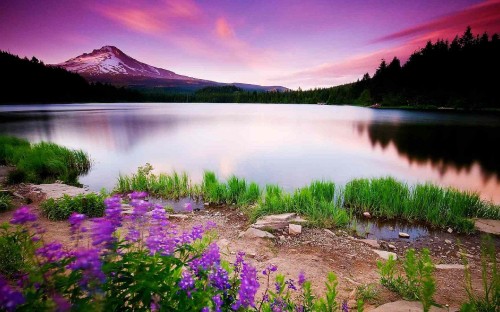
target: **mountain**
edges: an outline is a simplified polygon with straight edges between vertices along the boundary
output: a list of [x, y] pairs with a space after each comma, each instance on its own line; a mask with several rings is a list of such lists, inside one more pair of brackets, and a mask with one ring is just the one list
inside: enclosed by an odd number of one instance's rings
[[89, 53], [85, 53], [81, 55], [54, 66], [61, 67], [69, 71], [77, 73], [85, 77], [88, 81], [107, 83], [117, 86], [124, 86], [142, 89], [149, 89], [153, 88], [168, 91], [195, 91], [202, 88], [210, 86], [215, 86], [234, 85], [242, 89], [249, 91], [284, 91], [289, 89], [279, 86], [264, 86], [239, 83], [229, 84], [195, 78], [177, 74], [171, 71], [146, 64], [139, 61], [127, 55], [119, 49], [113, 46], [105, 46]]

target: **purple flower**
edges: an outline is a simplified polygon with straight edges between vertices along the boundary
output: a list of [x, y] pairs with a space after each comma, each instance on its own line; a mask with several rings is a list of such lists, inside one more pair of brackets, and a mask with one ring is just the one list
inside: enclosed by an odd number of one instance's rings
[[239, 251], [236, 257], [236, 262], [235, 260], [234, 267], [236, 271], [240, 266], [241, 266], [244, 261], [245, 252]]
[[66, 267], [73, 271], [82, 270], [82, 278], [80, 282], [81, 286], [85, 286], [92, 280], [97, 280], [104, 283], [105, 276], [101, 269], [102, 265], [99, 256], [99, 249], [81, 249], [73, 252], [74, 260]]
[[255, 307], [255, 295], [259, 287], [259, 284], [257, 280], [257, 273], [255, 268], [248, 264], [244, 262], [243, 265], [242, 271], [240, 275], [241, 282], [238, 294], [239, 297], [235, 304], [234, 303], [232, 307], [235, 311], [241, 307], [247, 308], [250, 307]]
[[174, 252], [177, 245], [178, 240], [175, 236], [177, 233], [174, 226], [167, 220], [167, 216], [165, 210], [161, 206], [157, 206], [152, 210], [151, 225], [149, 231], [149, 235], [146, 240], [146, 245], [149, 250], [151, 255], [158, 253], [165, 255], [170, 255]]
[[294, 281], [291, 279], [286, 282], [288, 284], [288, 288], [293, 290], [297, 290], [296, 286], [294, 285]]
[[19, 292], [12, 289], [4, 279], [0, 275], [0, 310], [11, 311], [15, 311], [17, 307], [25, 302], [24, 296]]
[[142, 222], [145, 221], [146, 214], [149, 210], [151, 208], [151, 204], [142, 200], [132, 200], [130, 204], [134, 208], [133, 210], [132, 217], [132, 221], [138, 221]]
[[132, 199], [143, 199], [148, 196], [147, 192], [143, 192], [135, 191], [131, 193], [130, 192], [129, 197]]
[[275, 272], [277, 270], [277, 266], [272, 264], [271, 264], [269, 265], [268, 265], [266, 269], [262, 271], [263, 276], [264, 275], [268, 275], [272, 273], [270, 272]]
[[86, 217], [84, 214], [80, 214], [75, 212], [73, 212], [69, 218], [69, 221], [71, 229], [71, 234], [74, 235], [79, 232], [85, 232], [86, 230], [86, 228], [82, 227], [82, 224]]
[[92, 236], [92, 245], [96, 246], [103, 244], [108, 249], [114, 243], [116, 239], [113, 235], [116, 229], [116, 228], [112, 221], [105, 218], [97, 218], [93, 220], [92, 231], [91, 238]]
[[220, 294], [218, 294], [214, 296], [213, 295], [212, 299], [214, 303], [215, 308], [215, 312], [221, 312], [222, 310], [221, 311], [222, 304], [222, 300]]
[[56, 262], [60, 260], [66, 256], [66, 254], [62, 249], [62, 244], [56, 242], [52, 242], [40, 248], [35, 251], [35, 254], [39, 256], [44, 257], [48, 263], [52, 263]]
[[203, 307], [201, 311], [202, 312], [210, 312], [210, 311], [209, 307]]
[[275, 288], [276, 292], [280, 292], [281, 288], [281, 287], [280, 283], [276, 282], [275, 283]]
[[231, 286], [229, 282], [228, 272], [224, 269], [222, 267], [218, 266], [213, 272], [209, 274], [209, 279], [211, 283], [211, 285], [221, 290], [229, 289]]
[[193, 204], [189, 202], [184, 205], [184, 210], [187, 212], [192, 212], [193, 210], [192, 205]]
[[299, 286], [302, 286], [306, 281], [305, 275], [303, 271], [302, 270], [299, 274], [298, 278], [298, 282]]
[[32, 213], [30, 208], [26, 206], [23, 206], [16, 210], [13, 215], [12, 219], [10, 221], [11, 224], [24, 224], [28, 222], [33, 222], [37, 219], [36, 215]]
[[342, 312], [349, 312], [348, 305], [346, 300], [343, 300], [342, 303]]
[[204, 232], [203, 227], [202, 225], [197, 225], [193, 227], [191, 231], [191, 236], [193, 240], [200, 239], [202, 238]]
[[56, 310], [54, 311], [60, 312], [64, 312], [71, 311], [71, 303], [65, 298], [58, 294], [57, 294], [52, 297], [52, 298], [54, 302], [56, 305]]
[[122, 220], [123, 219], [121, 214], [122, 210], [121, 203], [121, 199], [117, 196], [113, 196], [104, 200], [106, 206], [105, 213], [105, 218], [111, 222], [115, 228], [121, 226]]
[[213, 229], [217, 227], [217, 224], [213, 221], [207, 221], [207, 223], [205, 225], [205, 231], [208, 231]]
[[187, 271], [183, 271], [181, 279], [179, 283], [179, 287], [183, 290], [188, 291], [195, 287], [194, 286], [195, 282], [191, 273]]

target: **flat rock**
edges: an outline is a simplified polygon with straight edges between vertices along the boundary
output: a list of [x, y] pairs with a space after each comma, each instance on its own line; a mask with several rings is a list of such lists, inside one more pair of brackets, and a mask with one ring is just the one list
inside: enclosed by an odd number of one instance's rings
[[288, 231], [290, 235], [297, 235], [301, 234], [302, 230], [302, 226], [297, 224], [289, 224], [288, 227]]
[[371, 239], [360, 239], [359, 241], [371, 247], [376, 248], [380, 248], [380, 245], [377, 240]]
[[324, 229], [324, 231], [334, 237], [336, 236], [336, 234], [330, 230], [328, 229]]
[[398, 258], [396, 253], [391, 252], [383, 250], [373, 250], [379, 257], [383, 259], [388, 260], [390, 255], [392, 255], [395, 261]]
[[259, 238], [268, 238], [272, 239], [276, 237], [275, 236], [268, 232], [264, 231], [254, 228], [251, 227], [244, 232], [240, 233], [239, 237], [250, 238], [248, 239]]
[[465, 266], [461, 264], [437, 264], [439, 265], [435, 265], [436, 270], [437, 269], [446, 270], [456, 269], [460, 270], [464, 270], [465, 268]]
[[50, 198], [54, 198], [54, 199], [62, 197], [66, 194], [66, 195], [73, 196], [90, 193], [85, 190], [86, 189], [59, 183], [55, 183], [51, 184], [46, 184], [32, 185], [32, 189], [35, 188], [45, 194], [47, 199]]
[[403, 232], [399, 232], [399, 237], [404, 238], [408, 238], [411, 236], [408, 234]]
[[169, 214], [168, 217], [170, 219], [175, 219], [184, 220], [189, 218], [189, 216], [185, 214]]
[[255, 223], [250, 226], [257, 229], [266, 230], [280, 230], [286, 228], [288, 224], [292, 222], [292, 220], [299, 220], [299, 224], [301, 219], [297, 217], [297, 214], [293, 213], [283, 213], [285, 214], [270, 215], [259, 218]]
[[500, 235], [500, 220], [484, 219], [476, 219], [475, 221], [475, 225], [476, 229], [482, 232], [488, 233], [496, 235]]
[[[380, 306], [370, 311], [373, 312], [403, 312], [401, 311], [408, 312], [423, 312], [423, 309], [421, 303], [416, 301], [410, 301], [400, 300], [394, 302], [388, 303]], [[444, 312], [448, 310], [444, 309], [433, 306], [430, 308], [430, 312], [439, 312], [443, 311]]]

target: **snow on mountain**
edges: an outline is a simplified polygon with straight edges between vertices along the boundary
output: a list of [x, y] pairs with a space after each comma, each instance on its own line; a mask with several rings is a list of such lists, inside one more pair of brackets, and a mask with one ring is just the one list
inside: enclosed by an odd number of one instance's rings
[[192, 80], [195, 78], [179, 75], [173, 72], [145, 64], [130, 57], [114, 46], [105, 46], [101, 48], [94, 50], [90, 53], [85, 53], [62, 63], [55, 65], [64, 68], [69, 71], [76, 72], [85, 76], [114, 75], [120, 75], [139, 76], [153, 78]]
[[[54, 65], [79, 74], [91, 81], [107, 83], [119, 86], [125, 86], [141, 88], [159, 88], [174, 89], [186, 91], [194, 91], [209, 86], [220, 86], [229, 84], [194, 78], [177, 74], [171, 71], [149, 65], [141, 62], [127, 55], [117, 48], [113, 46], [105, 46], [89, 53], [85, 53], [62, 63]], [[236, 85], [244, 90], [257, 91], [284, 91], [288, 89], [280, 86], [265, 86], [235, 83], [231, 85]]]

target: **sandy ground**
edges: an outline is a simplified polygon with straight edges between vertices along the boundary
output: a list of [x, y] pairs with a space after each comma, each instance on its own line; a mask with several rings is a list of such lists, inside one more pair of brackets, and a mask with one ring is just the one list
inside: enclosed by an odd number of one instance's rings
[[[290, 236], [285, 233], [277, 233], [282, 239], [254, 239], [238, 238], [240, 233], [248, 228], [249, 222], [243, 213], [233, 207], [208, 207], [207, 209], [191, 214], [185, 220], [171, 219], [182, 230], [210, 220], [216, 222], [218, 236], [217, 241], [226, 259], [233, 261], [238, 250], [246, 252], [247, 258], [261, 271], [270, 264], [278, 265], [278, 272], [296, 280], [299, 273], [304, 272], [307, 278], [312, 281], [314, 292], [320, 295], [324, 292], [324, 284], [328, 272], [332, 271], [336, 273], [339, 279], [339, 299], [349, 300], [350, 305], [354, 305], [355, 290], [358, 285], [374, 283], [378, 290], [378, 299], [365, 303], [365, 310], [368, 311], [382, 304], [399, 300], [399, 296], [380, 286], [376, 263], [380, 259], [371, 247], [349, 235], [346, 231], [339, 229], [331, 229], [335, 236], [320, 228], [303, 228], [302, 233], [296, 236]], [[467, 254], [472, 267], [473, 285], [478, 291], [482, 288], [479, 251], [480, 239], [479, 235], [463, 236], [443, 232], [442, 234], [413, 242], [398, 240], [390, 242], [395, 245], [398, 256], [402, 256], [407, 248], [429, 248], [435, 263], [461, 264], [457, 242], [461, 241], [463, 250]], [[462, 269], [436, 269], [435, 276], [437, 281], [436, 302], [443, 305], [448, 304], [451, 311], [456, 311], [460, 305], [467, 297], [464, 287], [464, 273]], [[68, 246], [72, 245], [69, 232], [69, 225], [66, 221], [52, 222], [40, 215], [39, 222], [47, 230], [43, 239], [47, 242], [58, 240]], [[7, 222], [11, 219], [13, 211], [0, 213], [0, 223]], [[44, 196], [38, 194], [35, 201], [28, 205], [39, 214], [38, 204]], [[497, 236], [494, 240], [498, 251], [500, 240]], [[15, 199], [16, 205], [22, 205], [21, 199]], [[266, 283], [262, 276], [261, 284]], [[443, 242], [448, 239], [452, 244]]]

